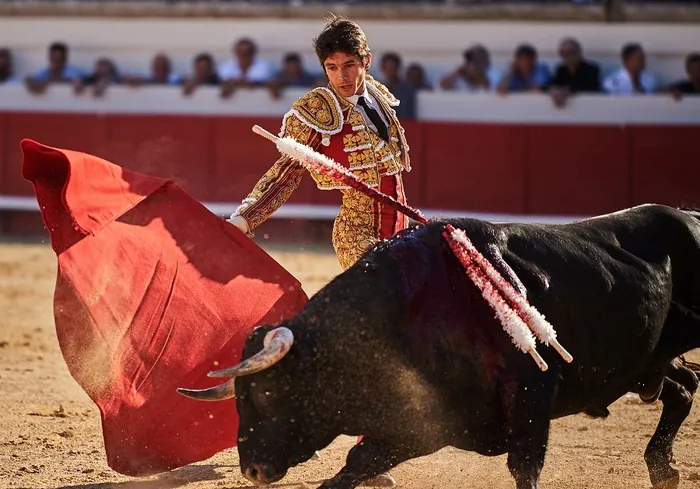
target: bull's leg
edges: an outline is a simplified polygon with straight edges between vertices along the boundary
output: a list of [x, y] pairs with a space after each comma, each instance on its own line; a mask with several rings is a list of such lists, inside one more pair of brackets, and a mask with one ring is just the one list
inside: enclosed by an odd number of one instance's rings
[[508, 456], [507, 463], [511, 474], [515, 480], [517, 489], [538, 489], [539, 476], [543, 467], [550, 428], [551, 412], [556, 386], [552, 371], [545, 374], [537, 372], [542, 377], [539, 382], [526, 385], [510, 385], [505, 394], [505, 403], [508, 428]]
[[693, 400], [693, 396], [698, 386], [697, 376], [688, 368], [677, 365], [672, 365], [667, 372], [660, 396], [663, 406], [661, 418], [656, 430], [649, 443], [645, 452], [645, 459], [654, 489], [675, 489], [679, 484], [679, 472], [670, 465], [673, 458], [673, 445], [680, 427], [690, 412]]
[[427, 454], [403, 444], [396, 446], [380, 441], [364, 437], [361, 442], [354, 446], [350, 451], [346, 460], [346, 464], [336, 476], [322, 484], [318, 489], [352, 489], [359, 486], [360, 484], [385, 472], [406, 460]]

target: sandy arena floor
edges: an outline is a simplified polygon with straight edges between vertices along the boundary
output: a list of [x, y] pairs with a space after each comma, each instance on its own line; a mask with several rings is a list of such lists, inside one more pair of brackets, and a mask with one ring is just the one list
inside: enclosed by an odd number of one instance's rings
[[[142, 489], [199, 488], [231, 489], [253, 487], [240, 475], [235, 449], [206, 461], [149, 479], [131, 479], [112, 472], [105, 463], [98, 410], [70, 376], [60, 353], [53, 327], [52, 298], [55, 276], [55, 256], [48, 245], [25, 245], [0, 243], [0, 414], [0, 488]], [[582, 415], [554, 422], [541, 488], [546, 489], [621, 489], [650, 487], [642, 453], [660, 417], [660, 405], [647, 406], [631, 395], [611, 406], [611, 417], [606, 420], [591, 420]], [[514, 485], [505, 464], [505, 457], [489, 458], [445, 448], [438, 454], [404, 463], [393, 471], [400, 487], [410, 489], [512, 489]], [[276, 259], [302, 281], [308, 294], [315, 292], [340, 270], [333, 254], [327, 253], [270, 251]], [[292, 488], [315, 487], [325, 478], [332, 476], [342, 465], [346, 452], [355, 440], [344, 436], [322, 452], [322, 458], [292, 470], [287, 478], [275, 486]], [[681, 488], [700, 488], [700, 410], [696, 407], [682, 428], [675, 447], [677, 467], [681, 472]], [[700, 361], [700, 354], [690, 357]]]

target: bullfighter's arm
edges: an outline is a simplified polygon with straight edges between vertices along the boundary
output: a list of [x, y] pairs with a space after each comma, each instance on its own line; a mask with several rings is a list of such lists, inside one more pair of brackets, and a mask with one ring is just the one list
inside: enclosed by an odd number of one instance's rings
[[[237, 216], [242, 218], [247, 225], [247, 231], [250, 233], [262, 223], [290, 198], [295, 189], [299, 186], [305, 170], [299, 162], [283, 155], [275, 163], [260, 179], [236, 211], [232, 214], [231, 219], [235, 221]], [[290, 114], [285, 120], [281, 137], [291, 137], [315, 150], [319, 147], [321, 139], [319, 133], [300, 121], [294, 114]]]

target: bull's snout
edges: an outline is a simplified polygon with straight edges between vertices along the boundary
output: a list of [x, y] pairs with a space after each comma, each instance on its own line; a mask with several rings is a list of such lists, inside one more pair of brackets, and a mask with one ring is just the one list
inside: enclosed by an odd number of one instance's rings
[[243, 475], [250, 481], [257, 484], [271, 484], [280, 480], [284, 477], [285, 474], [281, 474], [275, 470], [272, 465], [263, 463], [259, 464], [253, 463], [242, 470]]

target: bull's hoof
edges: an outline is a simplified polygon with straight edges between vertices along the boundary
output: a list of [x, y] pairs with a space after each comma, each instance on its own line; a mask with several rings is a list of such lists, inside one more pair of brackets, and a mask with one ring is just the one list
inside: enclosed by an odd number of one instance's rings
[[317, 451], [315, 451], [311, 458], [311, 460], [319, 460], [320, 458], [320, 453]]
[[679, 472], [675, 469], [671, 468], [663, 479], [659, 478], [652, 480], [652, 485], [653, 489], [677, 489], [679, 485], [680, 479]]
[[362, 484], [362, 486], [369, 487], [395, 487], [396, 483], [393, 477], [389, 473], [385, 473], [377, 476], [371, 479], [366, 480]]

